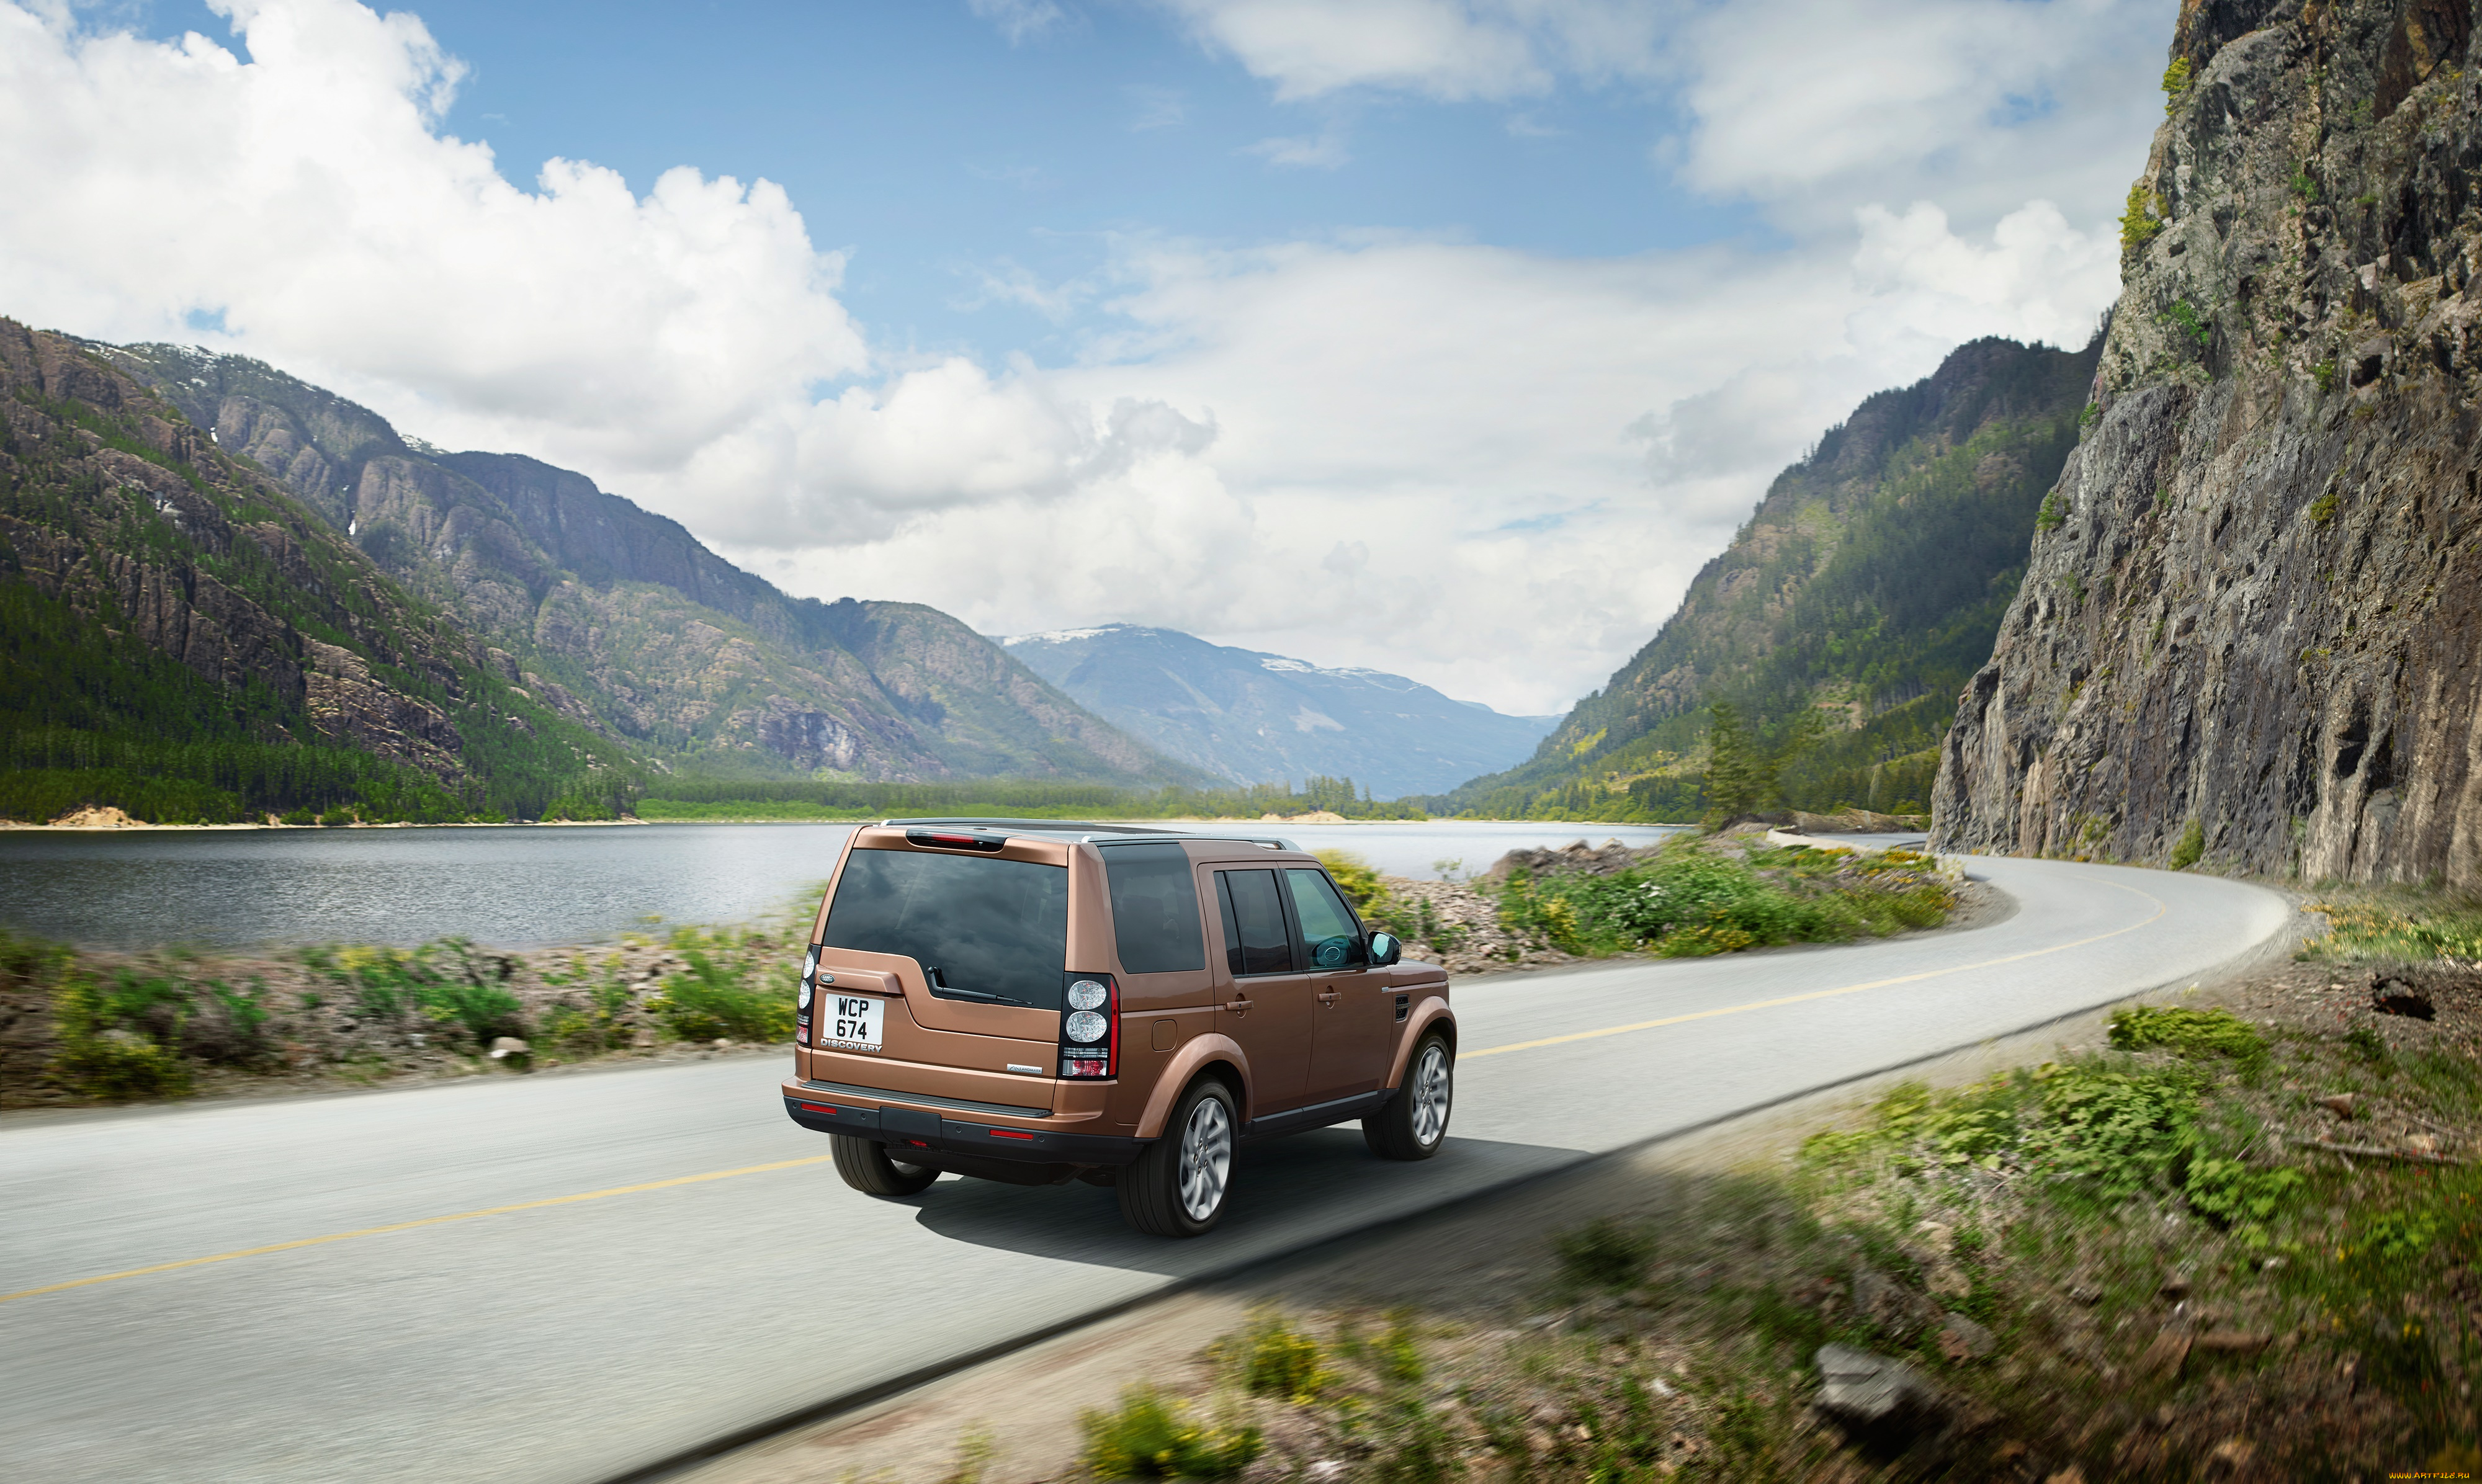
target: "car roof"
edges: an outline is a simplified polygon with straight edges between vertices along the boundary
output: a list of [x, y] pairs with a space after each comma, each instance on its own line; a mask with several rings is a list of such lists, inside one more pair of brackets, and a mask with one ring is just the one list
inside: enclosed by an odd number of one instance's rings
[[1130, 843], [1152, 840], [1175, 841], [1231, 841], [1295, 853], [1306, 853], [1291, 839], [1278, 835], [1217, 832], [1211, 833], [1176, 831], [1147, 825], [1044, 819], [968, 817], [902, 817], [882, 819], [882, 828], [941, 827], [990, 830], [1085, 843]]

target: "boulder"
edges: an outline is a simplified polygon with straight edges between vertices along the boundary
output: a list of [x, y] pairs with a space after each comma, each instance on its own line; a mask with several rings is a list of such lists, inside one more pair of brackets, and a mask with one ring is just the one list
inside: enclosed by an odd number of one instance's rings
[[523, 1039], [508, 1036], [502, 1036], [494, 1039], [490, 1046], [488, 1053], [491, 1059], [500, 1060], [513, 1056], [524, 1057], [530, 1054], [530, 1044]]
[[1821, 1388], [1815, 1403], [1820, 1409], [1848, 1423], [1865, 1427], [1914, 1420], [1928, 1421], [1944, 1410], [1943, 1398], [1936, 1388], [1908, 1363], [1833, 1341], [1820, 1347], [1814, 1359], [1821, 1372]]

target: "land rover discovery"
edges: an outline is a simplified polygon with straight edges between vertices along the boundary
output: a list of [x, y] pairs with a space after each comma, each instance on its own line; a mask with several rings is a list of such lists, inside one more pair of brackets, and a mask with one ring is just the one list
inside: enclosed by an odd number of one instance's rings
[[802, 1126], [831, 1135], [835, 1167], [853, 1188], [886, 1198], [918, 1193], [944, 1172], [1032, 1186], [1077, 1179], [1116, 1188], [1123, 1217], [1138, 1230], [1170, 1237], [1202, 1234], [1225, 1213], [1238, 1143], [1360, 1119], [1367, 1147], [1386, 1159], [1428, 1159], [1441, 1148], [1450, 1114], [1457, 1031], [1441, 968], [1399, 962], [1400, 944], [1366, 927], [1317, 860], [1287, 840], [1045, 821], [896, 819], [856, 831], [840, 858], [814, 922], [799, 993], [794, 1074], [781, 1088], [787, 1114]]

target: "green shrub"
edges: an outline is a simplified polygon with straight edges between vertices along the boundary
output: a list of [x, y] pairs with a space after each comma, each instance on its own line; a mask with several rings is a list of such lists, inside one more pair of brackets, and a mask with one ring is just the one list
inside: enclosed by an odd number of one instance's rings
[[2192, 1058], [2216, 1055], [2242, 1062], [2256, 1062], [2266, 1054], [2266, 1044], [2258, 1029], [2221, 1007], [2202, 1011], [2182, 1008], [2140, 1006], [2114, 1011], [2109, 1018], [2108, 1039], [2114, 1047], [2125, 1050], [2165, 1048]]
[[2310, 368], [2313, 381], [2322, 394], [2332, 392], [2337, 377], [2337, 365], [2332, 358], [2317, 363]]
[[1117, 1412], [1086, 1411], [1080, 1417], [1086, 1440], [1081, 1458], [1088, 1471], [1099, 1481], [1128, 1478], [1221, 1478], [1239, 1473], [1262, 1450], [1263, 1437], [1255, 1427], [1228, 1427], [1196, 1419], [1187, 1404], [1167, 1400], [1151, 1388], [1142, 1385], [1127, 1390]]
[[2038, 531], [2047, 533], [2059, 529], [2066, 521], [2069, 512], [2069, 506], [2055, 488], [2046, 495], [2038, 510], [2035, 521]]
[[1656, 1249], [1653, 1236], [1645, 1229], [1608, 1217], [1598, 1217], [1579, 1229], [1555, 1235], [1553, 1243], [1563, 1279], [1573, 1286], [1615, 1288], [1631, 1286], [1640, 1281]]
[[1385, 894], [1379, 872], [1360, 857], [1339, 849], [1326, 849], [1314, 853], [1342, 892], [1357, 910], [1362, 910]]
[[136, 1032], [114, 1024], [108, 997], [85, 982], [65, 985], [54, 996], [52, 1009], [61, 1048], [49, 1064], [48, 1073], [66, 1090], [86, 1096], [117, 1100], [135, 1098], [179, 1096], [190, 1091], [190, 1069], [176, 1053]]
[[2169, 868], [2176, 871], [2184, 870], [2197, 863], [2203, 855], [2204, 843], [2202, 822], [2196, 819], [2189, 820], [2175, 845], [2168, 861]]
[[2192, 82], [2192, 65], [2185, 56], [2175, 60], [2167, 68], [2163, 75], [2161, 85], [2166, 96], [2165, 110], [2167, 117], [2177, 112], [2179, 100], [2190, 89]]
[[2124, 214], [2120, 220], [2121, 243], [2125, 252], [2133, 252], [2142, 249], [2162, 231], [2164, 225], [2160, 218], [2163, 201], [2141, 181], [2130, 186]]
[[1255, 1317], [1248, 1330], [1237, 1337], [1229, 1337], [1216, 1347], [1219, 1354], [1235, 1362], [1244, 1387], [1251, 1393], [1282, 1397], [1299, 1405], [1314, 1402], [1338, 1377], [1326, 1365], [1324, 1348], [1314, 1337], [1293, 1328], [1280, 1312], [1269, 1311]]
[[2331, 490], [2314, 499], [2308, 508], [2308, 513], [2312, 522], [2319, 525], [2325, 525], [2331, 521], [2339, 508], [2340, 503], [2338, 495]]
[[761, 1043], [783, 1040], [790, 1036], [795, 1009], [791, 991], [750, 987], [739, 970], [717, 963], [704, 949], [688, 950], [689, 971], [667, 976], [660, 994], [647, 999], [647, 1007], [676, 1038], [693, 1041], [730, 1039]]

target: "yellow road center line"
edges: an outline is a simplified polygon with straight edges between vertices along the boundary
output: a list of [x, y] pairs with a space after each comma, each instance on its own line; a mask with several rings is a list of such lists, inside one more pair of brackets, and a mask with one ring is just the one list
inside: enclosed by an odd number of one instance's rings
[[[826, 1162], [831, 1154], [738, 1168], [472, 1210], [271, 1244], [106, 1274], [0, 1294], [0, 1303], [122, 1280], [387, 1233], [704, 1182]], [[2003, 966], [2053, 954], [2134, 932], [2163, 917], [2169, 907], [2150, 893], [2116, 883], [2099, 883], [2139, 896], [2156, 905], [2154, 914], [2127, 927], [2049, 947], [1957, 967], [1507, 1045], [1463, 1053], [1465, 1060], [1589, 1040], [1806, 1002]]]
[[2099, 884], [2141, 896], [2155, 905], [2155, 912], [2144, 920], [2117, 930], [2045, 948], [1966, 965], [1669, 1017], [1521, 1042], [1460, 1053], [1460, 1061], [1590, 1040], [1817, 1000], [1955, 974], [1972, 972], [2057, 953], [2134, 932], [2163, 917], [2169, 907], [2150, 893], [2116, 883], [2104, 882]]
[[613, 1197], [711, 1181], [825, 1162], [833, 1158], [828, 1154], [719, 1171], [461, 1212], [271, 1244], [106, 1274], [0, 1295], [0, 1303], [120, 1280], [376, 1235], [535, 1209], [590, 1202]]

